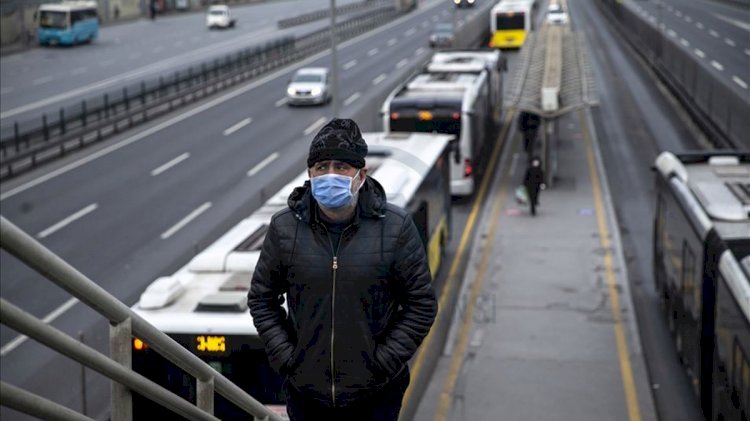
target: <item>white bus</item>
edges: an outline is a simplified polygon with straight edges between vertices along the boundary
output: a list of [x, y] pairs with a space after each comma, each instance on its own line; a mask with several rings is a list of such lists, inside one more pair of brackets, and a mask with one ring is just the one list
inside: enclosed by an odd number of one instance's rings
[[[477, 62], [477, 71], [469, 71], [465, 68], [451, 70], [446, 67], [446, 63], [436, 64], [430, 72], [429, 67], [397, 87], [386, 99], [381, 109], [384, 131], [389, 132], [433, 132], [453, 135], [456, 139], [452, 149], [451, 170], [451, 193], [455, 196], [470, 196], [475, 192], [477, 178], [480, 174], [491, 151], [496, 134], [497, 122], [495, 116], [498, 103], [493, 103], [493, 88], [490, 74], [484, 62]], [[437, 72], [439, 66], [444, 67]]]
[[[197, 355], [256, 399], [280, 413], [284, 412], [281, 378], [271, 369], [247, 306], [247, 295], [255, 265], [272, 215], [287, 206], [287, 199], [293, 189], [303, 184], [308, 177], [306, 170], [285, 186], [249, 217], [243, 220], [172, 275], [157, 279], [144, 291], [133, 310], [154, 326]], [[451, 218], [448, 159], [451, 136], [425, 133], [407, 134], [363, 133], [369, 149], [366, 162], [372, 177], [378, 180], [385, 190], [389, 202], [407, 209], [413, 217], [425, 245], [433, 274], [438, 272], [443, 249], [449, 240]], [[195, 381], [135, 337], [133, 343], [133, 369], [187, 399], [196, 399]], [[175, 415], [142, 397], [134, 395], [134, 419], [158, 418], [171, 420]], [[229, 402], [217, 395], [215, 405], [217, 417], [223, 420], [243, 419], [243, 414]]]

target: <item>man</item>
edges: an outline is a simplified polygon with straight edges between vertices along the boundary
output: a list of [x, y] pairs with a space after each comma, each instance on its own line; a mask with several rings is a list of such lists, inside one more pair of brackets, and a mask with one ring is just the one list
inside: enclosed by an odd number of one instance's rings
[[[311, 143], [307, 163], [310, 180], [290, 194], [288, 208], [273, 215], [252, 280], [248, 302], [255, 325], [263, 341], [270, 363], [284, 378], [288, 414], [293, 421], [331, 419], [397, 421], [403, 395], [409, 383], [408, 361], [429, 331], [437, 310], [425, 249], [411, 217], [402, 209], [386, 203], [386, 195], [379, 183], [366, 175], [365, 161], [367, 146], [355, 122], [348, 119], [333, 119], [318, 132]], [[288, 313], [282, 308], [283, 294], [287, 297]]]
[[538, 205], [538, 201], [540, 190], [545, 188], [544, 179], [544, 172], [541, 166], [541, 160], [537, 157], [533, 157], [529, 166], [526, 171], [524, 178], [524, 185], [526, 188], [529, 200], [531, 216], [536, 216], [536, 208]]

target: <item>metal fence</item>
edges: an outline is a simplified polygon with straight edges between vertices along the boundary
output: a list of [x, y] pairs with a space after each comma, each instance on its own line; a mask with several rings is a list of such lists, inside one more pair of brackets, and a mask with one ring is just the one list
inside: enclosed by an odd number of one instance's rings
[[718, 148], [743, 149], [750, 148], [750, 118], [750, 101], [739, 92], [717, 78], [707, 66], [698, 61], [675, 40], [667, 36], [664, 32], [641, 17], [633, 10], [616, 0], [599, 0], [597, 4], [613, 22], [621, 35], [644, 57], [705, 132], [713, 144]]
[[[142, 81], [61, 109], [52, 115], [44, 114], [40, 118], [25, 122], [17, 121], [5, 128], [0, 139], [0, 179], [9, 178], [44, 163], [128, 129], [237, 84], [316, 53], [330, 47], [330, 28], [325, 28], [296, 38], [286, 37], [275, 40], [258, 47], [249, 48], [230, 55], [176, 72], [171, 76]], [[338, 39], [351, 38], [390, 21], [398, 15], [394, 5], [379, 7], [337, 24]]]
[[[0, 247], [107, 319], [110, 324], [110, 356], [104, 355], [40, 320], [4, 299], [0, 298], [0, 322], [5, 325], [100, 373], [112, 381], [111, 421], [131, 421], [133, 417], [131, 396], [134, 391], [188, 419], [195, 420], [218, 420], [213, 414], [215, 393], [220, 394], [256, 420], [281, 421], [281, 417], [265, 407], [199, 358], [144, 320], [123, 303], [6, 219], [0, 215]], [[141, 338], [164, 357], [196, 379], [197, 398], [194, 404], [173, 393], [131, 369], [131, 341], [134, 336]], [[30, 415], [45, 419], [79, 420], [88, 418], [59, 404], [5, 382], [0, 382], [0, 404]]]

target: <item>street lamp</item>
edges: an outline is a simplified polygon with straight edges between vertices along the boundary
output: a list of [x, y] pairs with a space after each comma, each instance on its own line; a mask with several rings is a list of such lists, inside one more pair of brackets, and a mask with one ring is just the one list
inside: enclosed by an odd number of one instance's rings
[[330, 31], [331, 35], [331, 64], [332, 68], [331, 75], [332, 79], [331, 83], [332, 99], [332, 110], [333, 118], [337, 118], [339, 113], [338, 84], [337, 55], [337, 42], [336, 19], [336, 9], [335, 0], [330, 0], [331, 27]]

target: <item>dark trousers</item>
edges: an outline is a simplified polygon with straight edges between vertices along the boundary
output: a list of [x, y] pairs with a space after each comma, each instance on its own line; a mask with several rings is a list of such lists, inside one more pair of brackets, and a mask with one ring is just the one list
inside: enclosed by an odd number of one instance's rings
[[385, 421], [396, 421], [400, 412], [403, 396], [409, 384], [410, 379], [408, 370], [403, 370], [398, 376], [385, 386], [362, 400], [345, 407], [327, 407], [318, 402], [307, 399], [292, 387], [287, 384], [285, 388], [287, 395], [287, 412], [291, 421], [332, 420]]

